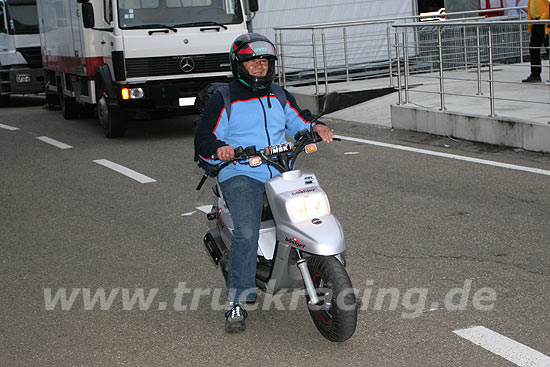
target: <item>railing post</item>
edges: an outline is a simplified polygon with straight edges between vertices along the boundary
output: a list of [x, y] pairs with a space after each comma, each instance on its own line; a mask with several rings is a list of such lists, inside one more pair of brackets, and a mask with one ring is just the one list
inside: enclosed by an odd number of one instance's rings
[[348, 53], [347, 46], [347, 34], [346, 27], [343, 27], [343, 31], [344, 51], [345, 64], [346, 76], [346, 80], [348, 83], [350, 82], [349, 67]]
[[[519, 30], [520, 56], [520, 62], [522, 63], [524, 62], [523, 47], [523, 25], [521, 24], [519, 24]], [[519, 16], [519, 20], [521, 21], [523, 16], [522, 17], [522, 13], [520, 10]]]
[[389, 71], [389, 81], [390, 79], [389, 86], [390, 88], [394, 86], [393, 83], [392, 57], [391, 44], [391, 32], [390, 23], [386, 23], [387, 49], [388, 53]]
[[286, 76], [284, 64], [284, 57], [283, 36], [282, 31], [281, 31], [279, 39], [280, 45], [281, 65], [281, 70], [283, 82], [283, 87], [286, 88]]
[[399, 35], [396, 29], [395, 36], [395, 42], [397, 69], [397, 74], [398, 94], [398, 105], [402, 105], [401, 84], [400, 64], [400, 60], [399, 39]]
[[489, 89], [490, 111], [490, 117], [494, 117], [496, 116], [495, 112], [494, 91], [493, 66], [493, 61], [492, 38], [492, 32], [490, 24], [488, 27], [488, 38], [489, 60]]
[[476, 26], [476, 32], [477, 52], [477, 95], [482, 95], [481, 88], [481, 57], [480, 36], [480, 30], [479, 26]]
[[404, 33], [403, 31], [403, 44], [404, 66], [404, 73], [405, 95], [405, 104], [409, 104], [409, 90], [408, 86], [409, 68], [408, 47], [408, 32], [406, 28]]
[[443, 62], [442, 41], [442, 29], [440, 26], [438, 29], [438, 35], [439, 57], [439, 68], [440, 90], [440, 108], [441, 112], [446, 110], [445, 105], [444, 86], [443, 73]]
[[467, 51], [467, 43], [466, 30], [466, 26], [463, 26], [463, 35], [464, 53], [464, 60], [465, 70], [469, 69], [468, 68]]
[[315, 89], [315, 94], [319, 96], [319, 91], [318, 72], [317, 57], [316, 48], [315, 29], [312, 29], [312, 49], [313, 55], [314, 69]]
[[324, 29], [322, 29], [322, 35], [321, 33], [322, 39], [322, 49], [323, 65], [324, 69], [325, 87], [325, 94], [328, 93], [328, 75], [326, 55], [326, 43]]

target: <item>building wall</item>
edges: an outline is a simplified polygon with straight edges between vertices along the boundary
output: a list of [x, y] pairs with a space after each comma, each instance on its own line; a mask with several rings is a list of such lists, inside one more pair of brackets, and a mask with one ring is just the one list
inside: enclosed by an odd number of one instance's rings
[[[261, 33], [276, 42], [274, 27], [319, 24], [363, 20], [395, 19], [416, 15], [416, 0], [263, 0], [259, 0], [259, 9], [251, 23], [254, 32]], [[387, 26], [383, 24], [353, 27], [347, 27], [347, 61], [351, 64], [360, 64], [388, 58], [388, 51], [386, 33]], [[283, 32], [285, 58], [284, 63], [289, 72], [296, 72], [313, 68], [312, 61], [312, 30], [307, 30]], [[322, 50], [322, 32], [326, 38], [327, 66], [332, 67], [344, 66], [343, 37], [343, 28], [322, 30], [315, 30], [318, 65], [322, 66], [323, 62], [321, 55]]]
[[445, 9], [447, 13], [453, 12], [466, 11], [475, 10], [479, 10], [479, 0], [445, 0]]
[[272, 38], [274, 34], [273, 27], [296, 25], [325, 23], [356, 20], [388, 18], [395, 18], [413, 15], [413, 6], [415, 0], [290, 0], [259, 0], [260, 9], [252, 21], [253, 30]]

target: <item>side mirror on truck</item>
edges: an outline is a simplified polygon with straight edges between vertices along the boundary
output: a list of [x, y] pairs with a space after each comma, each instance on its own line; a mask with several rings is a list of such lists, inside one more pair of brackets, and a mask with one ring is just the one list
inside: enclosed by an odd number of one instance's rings
[[248, 10], [251, 12], [257, 12], [259, 8], [258, 1], [259, 0], [248, 0]]
[[82, 17], [84, 28], [93, 28], [95, 24], [94, 19], [94, 15], [93, 8], [92, 4], [88, 2], [84, 2], [83, 0], [77, 0], [82, 3]]

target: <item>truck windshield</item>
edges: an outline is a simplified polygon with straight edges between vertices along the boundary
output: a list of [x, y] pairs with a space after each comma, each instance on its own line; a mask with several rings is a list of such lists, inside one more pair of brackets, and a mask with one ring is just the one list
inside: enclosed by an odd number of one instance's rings
[[149, 25], [153, 28], [157, 28], [161, 25], [168, 27], [183, 27], [188, 26], [236, 24], [242, 23], [243, 20], [240, 0], [118, 0], [118, 15], [120, 28], [145, 28]]
[[39, 33], [36, 2], [27, 0], [23, 1], [19, 0], [12, 0], [7, 2], [7, 26], [9, 34], [35, 34]]

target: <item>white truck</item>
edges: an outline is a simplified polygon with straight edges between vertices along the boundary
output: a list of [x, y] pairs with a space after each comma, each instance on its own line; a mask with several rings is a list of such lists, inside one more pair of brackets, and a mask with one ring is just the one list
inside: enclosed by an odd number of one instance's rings
[[259, 8], [256, 0], [37, 0], [42, 58], [45, 75], [47, 104], [60, 103], [63, 116], [67, 119], [78, 118], [80, 111], [95, 110], [106, 136], [112, 138], [124, 135], [128, 118], [132, 113], [164, 110], [180, 110], [191, 109], [198, 91], [210, 82], [229, 80], [232, 76], [229, 63], [229, 49], [232, 42], [238, 35], [247, 31], [246, 17]]
[[0, 0], [0, 107], [8, 105], [11, 94], [32, 94], [44, 91], [44, 79], [41, 60], [39, 31], [36, 4], [36, 0]]

